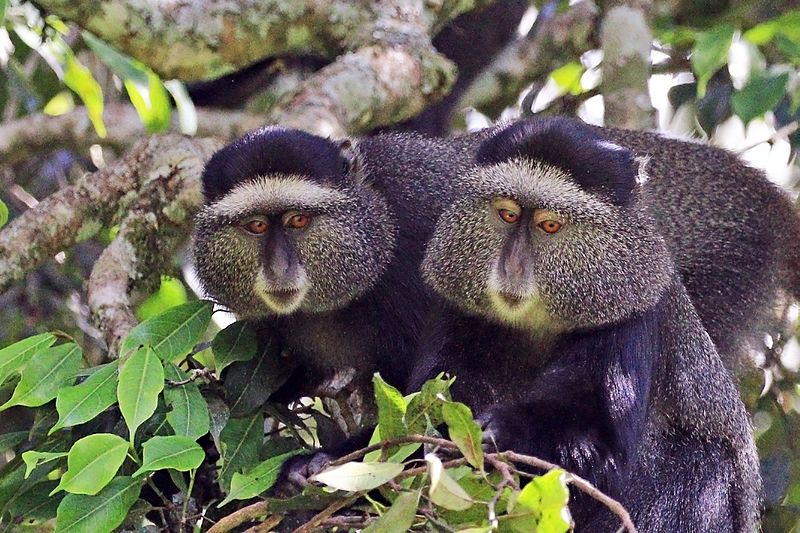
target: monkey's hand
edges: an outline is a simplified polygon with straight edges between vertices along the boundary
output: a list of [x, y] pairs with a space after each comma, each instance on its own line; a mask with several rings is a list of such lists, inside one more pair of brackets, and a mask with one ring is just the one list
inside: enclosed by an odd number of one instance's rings
[[283, 464], [278, 480], [270, 491], [271, 495], [276, 497], [285, 498], [293, 496], [302, 492], [303, 488], [309, 485], [309, 479], [326, 468], [336, 457], [322, 451], [318, 451], [310, 454], [292, 457]]

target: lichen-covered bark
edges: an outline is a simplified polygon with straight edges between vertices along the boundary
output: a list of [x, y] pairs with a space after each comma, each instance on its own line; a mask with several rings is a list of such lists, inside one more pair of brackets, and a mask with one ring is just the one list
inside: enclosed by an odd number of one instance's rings
[[194, 141], [183, 137], [165, 136], [149, 140], [147, 150], [148, 158], [141, 168], [142, 181], [140, 191], [134, 203], [125, 213], [116, 236], [95, 263], [87, 285], [88, 301], [95, 323], [104, 334], [108, 346], [114, 352], [130, 329], [137, 323], [132, 310], [131, 294], [133, 287], [156, 286], [160, 273], [165, 270], [173, 252], [184, 239], [192, 217], [202, 202], [200, 178], [205, 161], [220, 144], [203, 140]]
[[[145, 129], [133, 106], [121, 104], [107, 105], [104, 111], [104, 120], [108, 126], [107, 137], [101, 138], [97, 135], [83, 107], [58, 116], [35, 114], [0, 125], [0, 159], [3, 165], [13, 165], [28, 158], [58, 148], [69, 148], [82, 152], [95, 143], [122, 151], [146, 135]], [[238, 111], [225, 111], [209, 109], [197, 109], [198, 124], [197, 135], [203, 137], [213, 137], [223, 140], [232, 140], [264, 123], [264, 116]], [[177, 117], [175, 113], [172, 129], [178, 131]]]
[[163, 2], [154, 0], [99, 0], [91, 2], [77, 2], [73, 0], [40, 0], [36, 3], [47, 10], [92, 32], [124, 52], [144, 62], [165, 77], [194, 80], [217, 76], [244, 66], [266, 56], [279, 56], [291, 53], [313, 53], [333, 58], [341, 53], [382, 39], [382, 14], [392, 11], [399, 15], [418, 10], [428, 35], [457, 15], [487, 1], [463, 0], [411, 1], [329, 0], [216, 0]]
[[601, 38], [603, 54], [603, 80], [601, 88], [605, 107], [605, 125], [633, 129], [650, 129], [655, 126], [654, 111], [649, 97], [648, 82], [650, 75], [650, 52], [653, 38], [648, 21], [648, 2], [639, 0], [629, 5], [617, 5], [609, 7], [602, 24]]

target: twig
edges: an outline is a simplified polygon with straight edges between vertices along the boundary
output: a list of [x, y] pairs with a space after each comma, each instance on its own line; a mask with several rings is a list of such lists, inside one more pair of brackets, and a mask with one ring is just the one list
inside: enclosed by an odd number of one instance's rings
[[[636, 528], [632, 521], [628, 512], [621, 503], [605, 494], [588, 481], [578, 475], [568, 472], [568, 483], [604, 505], [615, 514], [619, 517], [626, 530], [630, 533], [637, 533]], [[565, 470], [553, 463], [535, 457], [519, 454], [511, 451], [507, 451], [496, 454], [490, 454], [498, 458], [507, 460], [513, 462], [525, 464], [548, 471], [556, 469]]]
[[261, 523], [254, 526], [246, 530], [245, 533], [266, 533], [273, 530], [284, 518], [284, 516], [276, 514], [268, 517]]
[[741, 154], [763, 143], [771, 142], [787, 137], [792, 134], [800, 128], [800, 122], [796, 121], [793, 121], [786, 124], [771, 135], [768, 138], [757, 141], [735, 151], [737, 154]]
[[380, 449], [402, 444], [414, 443], [431, 444], [435, 446], [451, 449], [459, 449], [454, 443], [446, 439], [431, 437], [420, 435], [411, 435], [380, 442], [355, 451], [340, 458], [335, 461], [331, 462], [329, 466], [337, 466], [360, 458], [367, 454]]
[[208, 530], [208, 533], [225, 533], [244, 523], [258, 518], [267, 514], [269, 505], [269, 501], [262, 500], [242, 508], [222, 518]]
[[293, 533], [310, 533], [327, 520], [335, 513], [343, 508], [348, 506], [360, 498], [363, 494], [363, 492], [359, 492], [351, 496], [335, 502], [330, 505], [321, 511], [310, 520], [293, 531]]

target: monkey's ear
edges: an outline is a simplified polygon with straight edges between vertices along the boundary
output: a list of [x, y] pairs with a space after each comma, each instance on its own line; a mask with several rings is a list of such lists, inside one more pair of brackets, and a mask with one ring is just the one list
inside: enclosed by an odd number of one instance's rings
[[343, 172], [347, 175], [360, 175], [362, 164], [357, 150], [352, 140], [347, 138], [339, 140], [333, 141], [337, 146], [340, 152], [341, 157], [343, 161]]

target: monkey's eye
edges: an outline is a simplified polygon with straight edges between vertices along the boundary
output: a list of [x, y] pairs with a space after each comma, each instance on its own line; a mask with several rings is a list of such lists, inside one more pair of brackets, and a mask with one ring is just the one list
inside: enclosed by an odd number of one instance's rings
[[311, 215], [305, 213], [293, 211], [288, 213], [284, 216], [284, 226], [289, 228], [300, 229], [304, 228], [308, 225], [311, 220]]
[[498, 212], [499, 215], [503, 221], [509, 224], [515, 224], [519, 219], [519, 214], [515, 212], [508, 209], [499, 209]]
[[242, 226], [244, 230], [251, 234], [256, 235], [261, 235], [267, 232], [268, 224], [266, 221], [259, 219], [254, 219], [244, 223]]
[[499, 198], [492, 201], [492, 206], [496, 211], [499, 217], [507, 224], [516, 224], [520, 218], [522, 209], [520, 205], [513, 200], [505, 198]]
[[533, 221], [536, 226], [546, 233], [551, 234], [557, 233], [563, 226], [564, 222], [562, 218], [554, 212], [544, 209], [536, 209], [533, 214]]
[[561, 222], [554, 220], [546, 220], [538, 223], [538, 227], [546, 233], [552, 234], [558, 232], [562, 226]]

